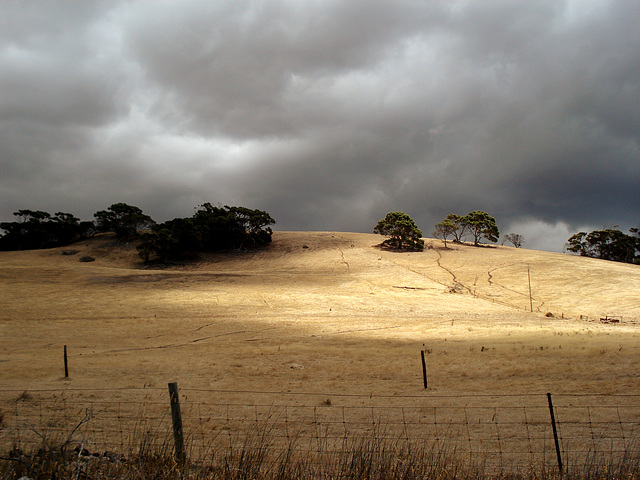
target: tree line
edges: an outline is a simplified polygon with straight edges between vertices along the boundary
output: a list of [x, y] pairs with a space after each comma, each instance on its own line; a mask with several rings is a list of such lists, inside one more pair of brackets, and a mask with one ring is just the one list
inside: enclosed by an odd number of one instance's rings
[[0, 229], [4, 232], [0, 238], [0, 251], [52, 248], [67, 245], [91, 237], [100, 232], [113, 232], [119, 241], [137, 240], [139, 255], [144, 261], [159, 259], [164, 261], [196, 257], [199, 253], [230, 250], [249, 250], [270, 244], [273, 232], [270, 226], [276, 222], [267, 212], [234, 206], [216, 206], [206, 203], [196, 208], [193, 217], [177, 218], [161, 223], [156, 222], [139, 208], [125, 203], [117, 203], [94, 214], [95, 221], [83, 221], [69, 213], [60, 212], [53, 214], [37, 210], [20, 210], [14, 213], [17, 221], [0, 223]]
[[276, 222], [266, 211], [248, 209], [244, 207], [214, 206], [208, 202], [197, 208], [192, 218], [177, 218], [151, 227], [151, 232], [144, 233], [138, 246], [139, 254], [146, 262], [153, 256], [165, 261], [180, 258], [194, 258], [201, 252], [209, 252], [239, 250], [249, 250], [268, 245], [272, 240], [272, 230], [270, 226]]
[[[640, 264], [640, 228], [631, 228], [628, 235], [616, 229], [608, 229], [577, 233], [570, 237], [564, 249], [583, 256], [621, 262]], [[451, 214], [435, 225], [433, 236], [442, 240], [446, 249], [449, 241], [460, 244], [470, 240], [477, 247], [484, 240], [494, 243], [498, 241], [500, 234], [494, 217], [483, 211], [476, 210], [465, 215]], [[389, 212], [374, 228], [374, 232], [389, 237], [382, 243], [383, 247], [408, 251], [422, 251], [424, 247], [422, 232], [410, 216], [403, 212]], [[525, 243], [524, 236], [516, 232], [504, 235], [502, 244], [509, 242], [518, 249]]]
[[[443, 240], [446, 248], [449, 240], [462, 244], [468, 237], [472, 240], [474, 246], [479, 246], [483, 239], [493, 242], [497, 242], [500, 234], [494, 217], [483, 211], [476, 210], [464, 215], [450, 214], [443, 220], [435, 225], [434, 236]], [[410, 216], [403, 212], [389, 212], [374, 228], [374, 232], [390, 237], [381, 244], [389, 248], [412, 251], [422, 251], [424, 247], [424, 240], [422, 240], [422, 232]], [[507, 234], [504, 239], [513, 243], [517, 247], [521, 247], [525, 239], [519, 234]]]
[[614, 228], [610, 229], [598, 230], [590, 232], [579, 232], [570, 237], [565, 246], [566, 250], [576, 253], [582, 256], [626, 263], [631, 263], [640, 264], [640, 231], [637, 227], [629, 229], [630, 235]]
[[[102, 232], [113, 232], [120, 241], [137, 240], [139, 255], [145, 262], [155, 259], [165, 261], [195, 257], [202, 252], [249, 250], [268, 245], [272, 239], [272, 226], [276, 221], [265, 211], [233, 206], [216, 206], [206, 203], [196, 208], [193, 216], [157, 223], [139, 208], [125, 203], [117, 203], [95, 213], [93, 221], [82, 221], [71, 213], [58, 212], [53, 215], [45, 211], [24, 209], [13, 213], [17, 221], [0, 223], [0, 251], [51, 248], [67, 245]], [[613, 228], [588, 232], [578, 232], [569, 238], [564, 249], [583, 256], [621, 262], [640, 264], [640, 228], [631, 228], [628, 234]], [[465, 215], [451, 214], [435, 225], [433, 235], [443, 241], [446, 249], [448, 241], [461, 244], [468, 240], [478, 247], [484, 240], [494, 243], [498, 241], [500, 234], [494, 217], [483, 211], [476, 210]], [[387, 248], [409, 251], [423, 251], [424, 245], [423, 234], [411, 217], [403, 212], [390, 212], [374, 226], [374, 232], [389, 237], [381, 244]], [[524, 237], [516, 232], [503, 236], [503, 243], [509, 242], [519, 249], [524, 243]]]

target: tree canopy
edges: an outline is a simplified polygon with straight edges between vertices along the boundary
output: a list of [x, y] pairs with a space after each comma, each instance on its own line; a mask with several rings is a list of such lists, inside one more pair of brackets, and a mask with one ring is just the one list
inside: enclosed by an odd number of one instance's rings
[[0, 238], [0, 250], [24, 250], [50, 248], [66, 245], [87, 237], [93, 234], [95, 230], [93, 222], [82, 222], [70, 213], [58, 212], [52, 215], [44, 211], [23, 209], [13, 213], [20, 221], [0, 223], [0, 229], [6, 232]]
[[125, 241], [137, 236], [141, 230], [147, 229], [155, 223], [151, 217], [143, 213], [140, 208], [123, 203], [116, 203], [104, 210], [99, 211], [94, 214], [98, 231], [103, 232], [114, 232], [119, 240]]
[[483, 211], [473, 211], [463, 216], [456, 214], [450, 214], [442, 221], [436, 224], [434, 234], [436, 237], [444, 240], [446, 245], [446, 241], [448, 237], [453, 237], [454, 243], [462, 243], [465, 238], [470, 235], [473, 239], [474, 245], [478, 246], [481, 240], [485, 239], [491, 242], [497, 242], [499, 238], [499, 230], [497, 226], [495, 218]]
[[249, 250], [268, 245], [272, 239], [272, 230], [269, 225], [275, 224], [275, 220], [266, 212], [242, 207], [214, 206], [209, 203], [205, 203], [199, 207], [191, 218], [178, 218], [152, 226], [152, 232], [144, 234], [138, 247], [139, 254], [146, 262], [154, 255], [164, 261], [186, 258], [193, 258], [201, 252], [207, 252], [241, 250]]
[[202, 247], [204, 251], [214, 251], [243, 249], [247, 250], [265, 245], [271, 242], [272, 231], [269, 225], [275, 224], [275, 220], [266, 212], [259, 210], [254, 210], [244, 207], [227, 206], [221, 207], [216, 207], [206, 202], [196, 212], [193, 218], [196, 227], [202, 235]]
[[447, 218], [435, 225], [435, 229], [433, 233], [434, 236], [443, 240], [446, 248], [447, 248], [447, 241], [448, 237], [453, 236], [458, 232], [458, 225], [452, 221], [448, 216]]
[[403, 212], [391, 212], [378, 222], [374, 229], [374, 233], [385, 235], [389, 238], [381, 243], [385, 246], [399, 250], [420, 251], [424, 250], [424, 242], [422, 239], [422, 233], [413, 220], [409, 215]]
[[494, 243], [498, 241], [499, 237], [499, 230], [496, 224], [495, 218], [483, 211], [472, 211], [463, 218], [463, 223], [467, 226], [468, 230], [473, 237], [475, 246], [479, 245], [481, 239], [484, 238]]
[[566, 246], [567, 250], [578, 254], [582, 256], [627, 263], [637, 263], [640, 259], [640, 239], [637, 228], [633, 228], [629, 231], [634, 235], [628, 235], [616, 229], [606, 229], [593, 231], [589, 233], [585, 232], [579, 232], [570, 237]]
[[447, 221], [455, 225], [455, 228], [450, 230], [450, 233], [453, 237], [453, 241], [456, 243], [461, 243], [468, 232], [468, 226], [464, 220], [464, 216], [452, 213], [447, 216], [444, 221]]
[[163, 261], [167, 261], [176, 259], [195, 258], [202, 249], [202, 239], [201, 234], [195, 226], [192, 218], [176, 218], [166, 222], [153, 225], [151, 232], [147, 232], [142, 234], [140, 243], [137, 247], [139, 255], [145, 262], [149, 261], [150, 257], [154, 255]]
[[114, 232], [121, 241], [141, 237], [137, 247], [140, 257], [146, 261], [155, 256], [163, 260], [194, 258], [201, 252], [249, 250], [268, 245], [272, 239], [272, 230], [270, 226], [276, 222], [267, 212], [242, 207], [216, 206], [206, 203], [198, 207], [191, 218], [178, 218], [157, 224], [138, 207], [119, 202], [94, 214], [95, 222], [90, 221], [82, 222], [72, 214], [59, 212], [54, 215], [40, 210], [20, 210], [14, 213], [18, 221], [0, 223], [0, 229], [5, 233], [0, 236], [0, 250], [23, 250], [64, 246], [92, 235], [96, 232]]

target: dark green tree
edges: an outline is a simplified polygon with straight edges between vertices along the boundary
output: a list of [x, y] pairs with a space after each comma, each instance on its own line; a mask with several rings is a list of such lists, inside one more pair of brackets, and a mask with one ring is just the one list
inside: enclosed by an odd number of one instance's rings
[[269, 225], [275, 224], [275, 220], [266, 212], [259, 210], [254, 210], [244, 207], [227, 206], [221, 207], [215, 207], [208, 203], [204, 203], [196, 212], [194, 216], [194, 222], [202, 236], [203, 250], [208, 251], [235, 250], [249, 250], [269, 244], [272, 238], [272, 230]]
[[94, 228], [93, 222], [82, 222], [70, 213], [58, 212], [53, 216], [47, 212], [36, 210], [36, 211], [24, 209], [13, 213], [20, 221], [0, 223], [0, 229], [6, 232], [0, 238], [0, 250], [20, 250], [49, 248], [66, 245], [87, 237], [93, 234]]
[[473, 237], [474, 241], [474, 246], [478, 246], [482, 237], [492, 242], [497, 242], [499, 238], [499, 230], [496, 224], [495, 218], [483, 211], [473, 211], [463, 217], [462, 222], [467, 228], [469, 232]]
[[[589, 232], [579, 232], [570, 237], [566, 246], [566, 249], [579, 255], [613, 261], [629, 263], [634, 263], [637, 257], [636, 252], [640, 250], [640, 243], [638, 238], [632, 235], [628, 235], [616, 229], [605, 229]], [[638, 229], [631, 229], [630, 232], [636, 234]]]
[[143, 235], [138, 249], [140, 257], [147, 261], [154, 255], [165, 261], [176, 259], [193, 258], [200, 252], [233, 251], [245, 251], [268, 245], [271, 241], [273, 232], [269, 226], [275, 223], [272, 217], [264, 211], [248, 209], [244, 207], [214, 206], [208, 202], [198, 207], [192, 218], [178, 218], [152, 227], [152, 232]]
[[209, 203], [205, 203], [198, 208], [194, 215], [193, 219], [196, 226], [202, 237], [202, 249], [205, 251], [214, 251], [233, 250], [242, 248], [242, 244], [244, 237], [244, 231], [241, 225], [236, 222], [234, 217], [228, 207], [214, 206]]
[[474, 211], [463, 216], [456, 214], [449, 214], [444, 220], [437, 224], [434, 234], [437, 238], [443, 238], [444, 235], [448, 236], [452, 236], [455, 243], [462, 243], [465, 237], [469, 235], [473, 236], [474, 244], [476, 246], [480, 245], [480, 240], [484, 238], [492, 242], [497, 242], [499, 237], [499, 231], [494, 218], [485, 212], [481, 211]]
[[247, 248], [252, 249], [269, 244], [272, 240], [272, 230], [269, 225], [275, 224], [275, 220], [265, 211], [249, 209], [245, 207], [226, 207], [234, 217], [235, 221], [241, 228], [244, 232], [245, 237], [243, 242]]
[[389, 238], [382, 242], [382, 245], [395, 249], [413, 251], [420, 251], [424, 250], [424, 242], [422, 239], [422, 233], [413, 220], [407, 213], [397, 211], [388, 213], [382, 220], [380, 220], [374, 228], [374, 233], [385, 235]]
[[195, 258], [202, 249], [201, 235], [191, 218], [175, 218], [175, 219], [159, 224], [152, 225], [152, 232], [147, 232], [142, 234], [140, 243], [137, 247], [140, 256], [145, 262], [149, 261], [151, 255], [155, 255], [164, 262], [172, 260]]
[[51, 244], [66, 245], [85, 237], [89, 235], [85, 229], [86, 223], [80, 221], [80, 219], [69, 213], [57, 212], [50, 222], [47, 222]]
[[23, 209], [13, 213], [14, 216], [18, 218], [18, 221], [0, 223], [0, 227], [5, 233], [0, 240], [0, 247], [4, 250], [25, 250], [46, 248], [52, 246], [51, 239], [50, 230], [46, 224], [51, 219], [51, 215], [45, 211]]
[[126, 241], [138, 235], [140, 231], [150, 228], [155, 222], [151, 217], [143, 213], [140, 208], [123, 203], [117, 203], [112, 205], [106, 210], [99, 211], [94, 214], [96, 221], [98, 231], [105, 232], [114, 232], [119, 240]]
[[456, 227], [451, 230], [451, 234], [455, 243], [462, 243], [465, 236], [468, 232], [468, 226], [465, 222], [463, 216], [456, 214], [449, 214], [442, 222], [448, 222]]
[[447, 240], [449, 236], [454, 236], [458, 231], [459, 227], [449, 218], [445, 218], [444, 220], [435, 225], [435, 229], [433, 233], [434, 236], [443, 240], [444, 242], [445, 248], [447, 248]]

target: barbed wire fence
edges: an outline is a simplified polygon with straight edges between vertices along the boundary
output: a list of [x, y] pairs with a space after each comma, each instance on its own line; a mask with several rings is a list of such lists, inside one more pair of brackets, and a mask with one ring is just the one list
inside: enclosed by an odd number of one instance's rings
[[[404, 450], [420, 445], [453, 455], [464, 462], [498, 468], [541, 464], [566, 468], [586, 462], [609, 464], [638, 452], [637, 438], [640, 431], [640, 395], [569, 395], [565, 394], [493, 395], [360, 395], [341, 393], [311, 393], [221, 390], [200, 388], [180, 388], [179, 396], [186, 457], [201, 458], [236, 449], [285, 449], [322, 461], [323, 456], [344, 454], [363, 442], [374, 448]], [[147, 452], [173, 454], [175, 445], [169, 391], [165, 388], [143, 388], [85, 389], [67, 388], [62, 390], [0, 391], [0, 443], [4, 450], [67, 446], [93, 453], [120, 455]]]

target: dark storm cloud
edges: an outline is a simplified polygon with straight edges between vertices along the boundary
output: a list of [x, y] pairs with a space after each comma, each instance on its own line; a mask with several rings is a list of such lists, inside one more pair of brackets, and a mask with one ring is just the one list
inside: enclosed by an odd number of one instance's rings
[[191, 214], [193, 207], [206, 201], [267, 209], [278, 221], [278, 228], [368, 231], [390, 210], [403, 210], [413, 216], [426, 234], [448, 213], [484, 209], [495, 216], [503, 233], [517, 229], [527, 237], [529, 247], [560, 250], [567, 237], [579, 228], [597, 228], [619, 224], [623, 229], [639, 225], [640, 143], [640, 33], [635, 24], [640, 15], [640, 2], [574, 1], [433, 2], [364, 0], [268, 1], [227, 2], [177, 1], [145, 2], [5, 2], [0, 5], [0, 174], [0, 219], [11, 220], [11, 212], [20, 208], [71, 211], [85, 218], [117, 201], [138, 205], [158, 220]]

